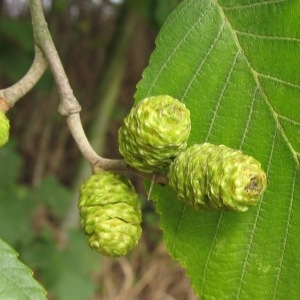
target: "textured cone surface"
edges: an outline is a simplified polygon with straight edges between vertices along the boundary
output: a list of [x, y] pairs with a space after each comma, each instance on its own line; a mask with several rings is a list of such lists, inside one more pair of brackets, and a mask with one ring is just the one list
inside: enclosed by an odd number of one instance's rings
[[9, 133], [10, 125], [9, 120], [3, 112], [0, 112], [0, 147], [1, 147], [5, 144], [6, 144], [9, 139]]
[[137, 244], [141, 234], [141, 209], [138, 197], [131, 183], [126, 179], [118, 175], [108, 172], [102, 172], [91, 176], [82, 184], [80, 192], [79, 205], [81, 220], [81, 224], [86, 233], [89, 237], [89, 245], [94, 249], [104, 255], [114, 257], [124, 256], [131, 249]]
[[120, 128], [118, 137], [119, 143], [119, 151], [123, 156], [127, 164], [143, 172], [163, 171], [179, 153], [187, 147], [187, 140], [189, 136], [191, 128], [190, 113], [183, 103], [178, 100], [166, 95], [146, 98], [133, 107], [129, 114], [124, 120], [124, 125]]
[[171, 165], [168, 176], [170, 186], [176, 191], [178, 198], [182, 200], [196, 208], [203, 209], [215, 209], [224, 207], [232, 210], [241, 211], [246, 211], [251, 206], [255, 205], [258, 201], [260, 196], [267, 187], [267, 181], [265, 172], [261, 168], [261, 164], [251, 156], [245, 155], [240, 151], [229, 148], [223, 145], [214, 145], [207, 143], [202, 144], [197, 144], [189, 148], [178, 156]]

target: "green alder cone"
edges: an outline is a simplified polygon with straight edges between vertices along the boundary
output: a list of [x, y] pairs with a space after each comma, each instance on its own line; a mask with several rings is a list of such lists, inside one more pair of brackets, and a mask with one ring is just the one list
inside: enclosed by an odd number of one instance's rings
[[229, 148], [223, 145], [214, 145], [207, 143], [194, 145], [183, 152], [177, 157], [171, 165], [168, 176], [170, 186], [176, 191], [178, 198], [198, 209], [212, 209], [225, 208], [237, 211], [245, 211], [251, 206], [256, 204], [267, 186], [267, 180], [265, 172], [261, 168], [261, 164], [252, 157], [244, 154], [240, 151]]
[[9, 120], [4, 113], [5, 112], [0, 111], [0, 147], [1, 147], [7, 143], [9, 139], [9, 134], [10, 124]]
[[141, 171], [149, 173], [154, 172], [163, 172], [170, 164], [172, 160], [176, 156], [187, 147], [187, 142], [191, 129], [190, 112], [182, 102], [170, 96], [164, 95], [145, 98], [133, 107], [129, 114], [124, 120], [124, 124], [119, 130], [118, 136], [119, 146], [119, 151], [123, 156], [127, 164]]
[[141, 235], [141, 207], [138, 196], [129, 180], [110, 172], [105, 171], [100, 173], [92, 175], [82, 185], [80, 190], [79, 207], [81, 218], [81, 225], [85, 232], [89, 237], [89, 246], [106, 256], [115, 257], [123, 256], [136, 245]]

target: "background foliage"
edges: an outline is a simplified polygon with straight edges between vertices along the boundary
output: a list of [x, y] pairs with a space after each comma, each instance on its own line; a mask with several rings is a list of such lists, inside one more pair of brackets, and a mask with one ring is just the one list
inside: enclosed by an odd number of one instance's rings
[[[71, 230], [64, 233], [59, 231], [59, 222], [66, 213], [71, 197], [71, 193], [57, 181], [56, 177], [51, 176], [45, 177], [37, 188], [33, 189], [23, 184], [16, 183], [16, 176], [21, 173], [21, 159], [15, 148], [15, 143], [11, 142], [0, 150], [0, 165], [2, 171], [0, 189], [0, 216], [1, 220], [0, 231], [0, 237], [15, 248], [21, 255], [22, 260], [30, 266], [43, 281], [48, 290], [59, 299], [65, 299], [70, 296], [74, 299], [84, 299], [96, 289], [92, 279], [92, 270], [99, 269], [100, 263], [99, 255], [90, 251], [83, 233], [77, 230]], [[1, 297], [16, 297], [13, 299], [25, 299], [25, 294], [30, 299], [42, 299], [42, 295], [33, 293], [31, 286], [16, 278], [16, 273], [22, 278], [22, 272], [13, 272], [11, 276], [11, 288], [2, 293]], [[69, 243], [64, 247], [62, 234], [67, 234]], [[6, 278], [10, 275], [8, 271], [1, 268], [4, 273]], [[11, 265], [6, 258], [1, 257], [6, 264]], [[9, 294], [11, 290], [15, 290], [15, 294]], [[17, 268], [23, 269], [17, 262]], [[23, 288], [16, 288], [16, 284]], [[2, 278], [0, 284], [4, 284]], [[3, 256], [3, 246], [1, 252]], [[6, 248], [8, 253], [10, 248]]]

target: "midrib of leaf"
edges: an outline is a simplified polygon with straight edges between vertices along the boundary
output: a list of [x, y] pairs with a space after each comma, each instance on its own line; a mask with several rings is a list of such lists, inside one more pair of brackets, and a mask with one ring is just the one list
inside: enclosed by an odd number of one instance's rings
[[[283, 138], [287, 144], [291, 152], [293, 158], [297, 166], [300, 166], [299, 158], [300, 154], [294, 149], [285, 132], [283, 129], [281, 124], [278, 118], [279, 114], [275, 110], [268, 98], [259, 80], [258, 76], [263, 76], [271, 78], [271, 76], [265, 75], [258, 72], [254, 69], [242, 47], [236, 34], [237, 31], [233, 28], [231, 24], [227, 18], [223, 8], [217, 0], [212, 0], [215, 4], [221, 16], [227, 27], [231, 33], [237, 47], [241, 53], [242, 53], [251, 73], [252, 73], [257, 86], [262, 95], [265, 102], [270, 111], [277, 126]], [[280, 2], [286, 2], [286, 0], [280, 0], [276, 1], [272, 0], [273, 1], [269, 1], [254, 3], [246, 6], [252, 7], [255, 5], [261, 5]], [[281, 80], [277, 78], [273, 78], [284, 84], [288, 84], [300, 90], [300, 86]], [[271, 37], [280, 40], [286, 39], [300, 42], [300, 40], [293, 38]], [[251, 34], [256, 37], [260, 37], [259, 35]], [[236, 5], [234, 8], [237, 9]], [[262, 36], [265, 38], [267, 36]], [[245, 8], [245, 6], [242, 7]]]

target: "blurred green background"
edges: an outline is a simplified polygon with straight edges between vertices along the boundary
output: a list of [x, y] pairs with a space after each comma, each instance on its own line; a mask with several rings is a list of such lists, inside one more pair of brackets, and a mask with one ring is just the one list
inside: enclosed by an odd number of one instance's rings
[[[11, 140], [0, 152], [0, 237], [14, 247], [20, 254], [21, 260], [34, 270], [34, 275], [46, 288], [49, 299], [107, 299], [181, 299], [196, 299], [182, 270], [168, 255], [162, 243], [162, 234], [159, 228], [159, 219], [152, 202], [147, 201], [141, 179], [131, 177], [141, 197], [143, 208], [143, 236], [137, 248], [124, 258], [116, 259], [104, 258], [89, 249], [85, 237], [80, 228], [77, 202], [79, 185], [92, 173], [89, 166], [82, 158], [69, 132], [64, 118], [57, 111], [59, 99], [51, 73], [47, 71], [37, 85], [8, 112], [11, 123]], [[100, 0], [44, 0], [43, 4], [49, 28], [75, 94], [82, 107], [81, 117], [83, 125], [93, 146], [100, 155], [111, 158], [120, 158], [117, 143], [117, 131], [132, 105], [135, 88], [155, 46], [155, 39], [168, 14], [175, 8], [179, 0], [116, 1]], [[6, 0], [0, 2], [0, 89], [8, 87], [20, 79], [31, 65], [34, 55], [33, 39], [28, 1]]]

